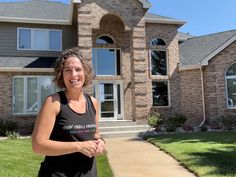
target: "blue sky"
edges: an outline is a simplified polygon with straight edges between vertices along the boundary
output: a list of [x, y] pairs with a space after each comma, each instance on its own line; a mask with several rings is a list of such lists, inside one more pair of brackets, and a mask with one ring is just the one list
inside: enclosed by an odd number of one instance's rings
[[186, 21], [186, 24], [181, 27], [178, 31], [189, 33], [195, 35], [202, 35], [220, 32], [229, 30], [236, 29], [236, 0], [148, 0], [153, 4], [149, 12]]
[[[220, 32], [229, 30], [236, 29], [236, 0], [149, 0], [152, 5], [148, 12], [177, 19], [181, 20], [186, 21], [186, 24], [179, 28], [179, 31], [192, 34], [193, 35], [203, 35]], [[54, 0], [56, 1], [69, 2], [69, 0]], [[17, 1], [15, 0], [0, 0], [0, 2], [7, 1]]]

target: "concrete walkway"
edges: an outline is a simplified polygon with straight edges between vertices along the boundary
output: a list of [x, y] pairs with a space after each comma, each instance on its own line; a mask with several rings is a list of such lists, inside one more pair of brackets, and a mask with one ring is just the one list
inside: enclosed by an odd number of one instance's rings
[[170, 156], [165, 153], [158, 148], [151, 144], [139, 138], [124, 138], [106, 138], [108, 160], [114, 173], [114, 177], [197, 177], [185, 169], [184, 167], [180, 166], [178, 162]]

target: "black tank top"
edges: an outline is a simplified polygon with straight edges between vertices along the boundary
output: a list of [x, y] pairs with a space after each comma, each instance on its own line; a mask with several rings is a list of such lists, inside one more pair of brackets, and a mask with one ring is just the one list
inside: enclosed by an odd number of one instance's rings
[[[89, 95], [84, 94], [86, 101], [86, 112], [82, 114], [76, 112], [72, 110], [68, 104], [68, 102], [64, 92], [60, 91], [58, 93], [60, 97], [60, 111], [56, 118], [55, 124], [52, 131], [50, 138], [52, 140], [68, 142], [77, 141], [82, 141], [93, 140], [95, 135], [96, 127], [95, 119], [96, 111]], [[41, 163], [41, 167], [39, 171], [39, 177], [97, 177], [96, 165], [96, 161], [94, 157], [90, 158], [81, 153], [73, 153], [65, 155], [55, 156], [46, 156], [44, 162]]]

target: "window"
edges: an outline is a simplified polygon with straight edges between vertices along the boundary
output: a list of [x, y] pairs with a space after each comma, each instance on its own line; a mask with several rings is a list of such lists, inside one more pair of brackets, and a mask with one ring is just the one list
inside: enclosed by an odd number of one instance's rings
[[151, 69], [152, 75], [167, 75], [167, 66], [166, 55], [166, 51], [163, 51], [151, 50]]
[[110, 46], [114, 46], [114, 40], [110, 37], [106, 35], [105, 35], [98, 37], [96, 40], [96, 44], [101, 47], [102, 46], [104, 47], [102, 48], [93, 48], [92, 53], [92, 57], [93, 69], [95, 74], [101, 76], [113, 76], [120, 75], [120, 51], [119, 49], [111, 48], [105, 48], [107, 47], [106, 45], [104, 46], [103, 44], [113, 44]]
[[230, 108], [236, 108], [236, 63], [232, 65], [231, 65], [226, 72], [226, 87], [227, 93], [226, 91], [227, 99], [227, 107]]
[[120, 50], [118, 49], [100, 48], [93, 48], [93, 68], [96, 75], [111, 76], [120, 75]]
[[153, 106], [169, 106], [168, 89], [168, 82], [166, 81], [153, 81], [152, 84], [153, 101]]
[[167, 55], [165, 50], [159, 50], [158, 47], [160, 46], [164, 46], [164, 49], [166, 44], [164, 40], [159, 38], [155, 38], [151, 40], [150, 45], [151, 51], [150, 49], [151, 66], [151, 74], [154, 75], [159, 75], [166, 76], [167, 74]]
[[160, 38], [155, 38], [151, 40], [150, 45], [153, 46], [164, 45], [165, 47], [166, 44], [164, 40]]
[[114, 44], [114, 40], [112, 38], [108, 36], [102, 36], [96, 39], [96, 44]]
[[61, 51], [62, 49], [62, 32], [61, 30], [51, 29], [37, 29], [31, 28], [33, 29], [27, 28], [18, 28], [18, 41], [17, 46], [18, 50], [33, 50], [52, 51]]
[[49, 95], [57, 91], [58, 89], [53, 83], [53, 77], [51, 76], [17, 76], [13, 78], [13, 113], [16, 114], [37, 114], [45, 98]]

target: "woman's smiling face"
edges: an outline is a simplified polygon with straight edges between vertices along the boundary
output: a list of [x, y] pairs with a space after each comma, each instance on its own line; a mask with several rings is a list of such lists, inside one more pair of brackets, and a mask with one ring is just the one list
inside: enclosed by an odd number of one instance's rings
[[84, 84], [85, 80], [85, 75], [83, 66], [81, 62], [77, 57], [73, 56], [67, 58], [64, 64], [63, 71], [63, 77], [66, 88], [66, 89], [75, 88], [82, 88]]

